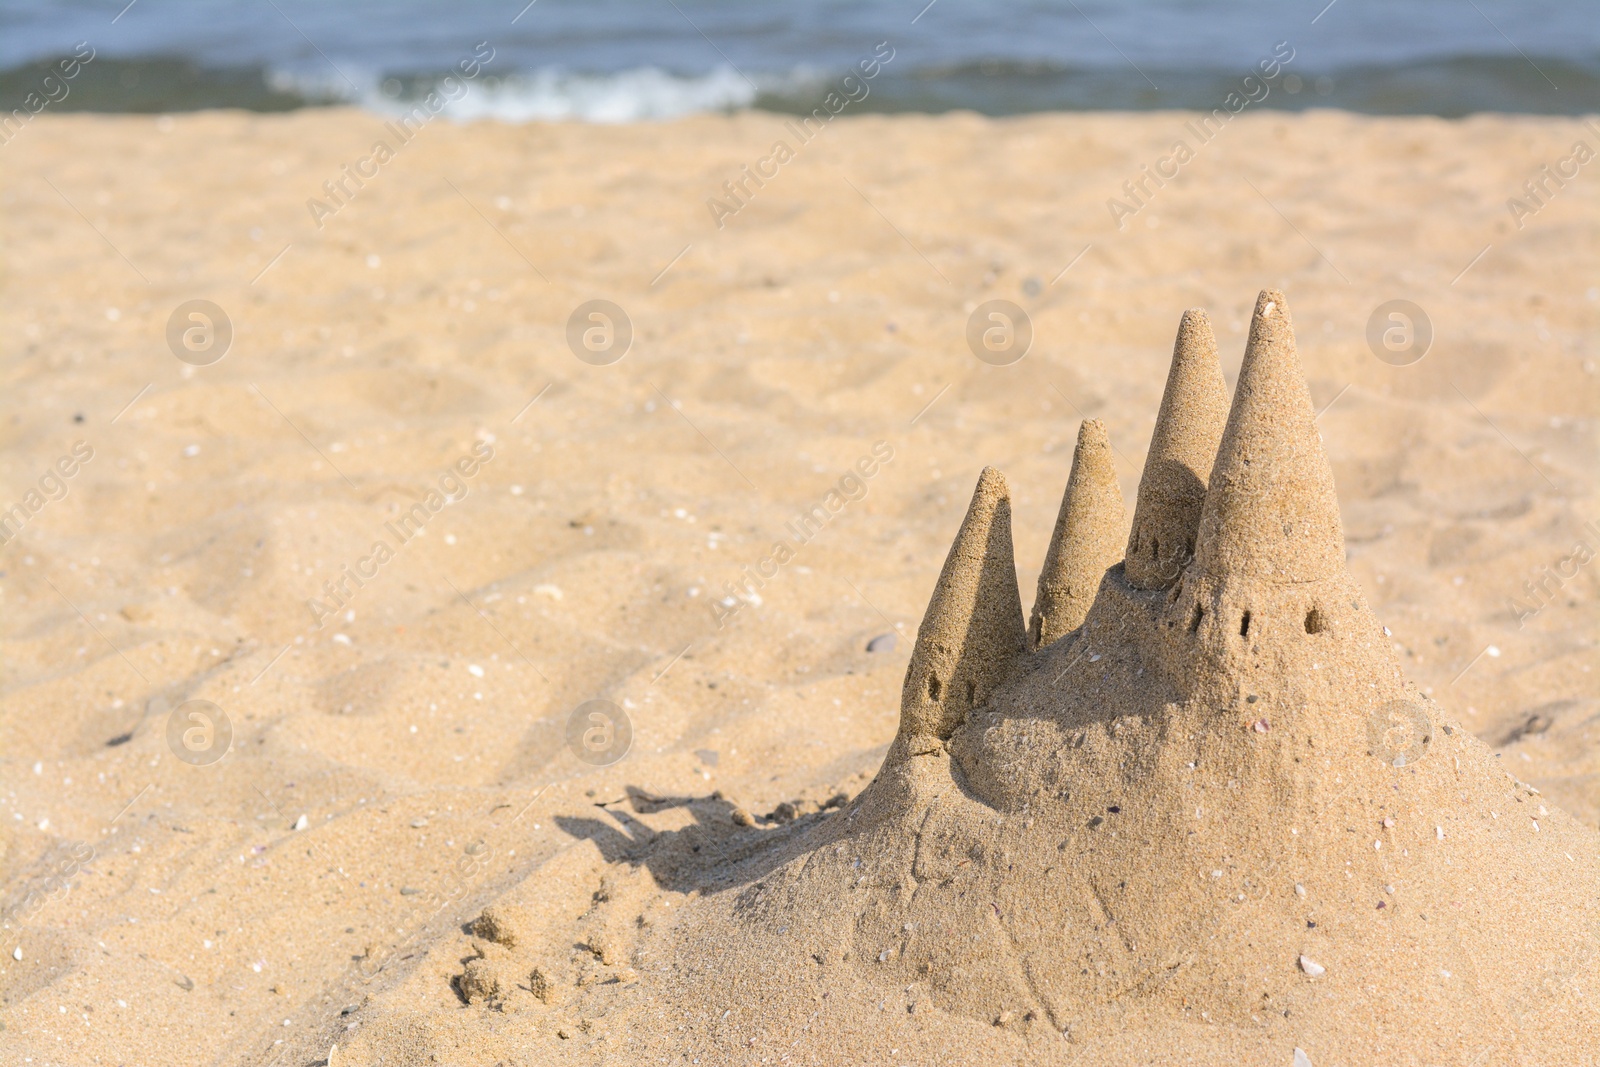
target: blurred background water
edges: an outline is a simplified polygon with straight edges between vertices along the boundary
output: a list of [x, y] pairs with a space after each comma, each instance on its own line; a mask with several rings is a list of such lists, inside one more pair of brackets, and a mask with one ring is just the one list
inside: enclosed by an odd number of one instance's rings
[[975, 111], [998, 115], [1046, 110], [1216, 108], [1283, 41], [1294, 53], [1257, 106], [1288, 109], [1335, 107], [1368, 113], [1458, 116], [1480, 111], [1568, 114], [1600, 113], [1600, 7], [1595, 0], [938, 0], [815, 0], [809, 3], [732, 0], [263, 0], [0, 0], [0, 108], [16, 109], [81, 41], [94, 51], [50, 109], [149, 112], [225, 107], [270, 111], [351, 103], [395, 113], [422, 97], [484, 41], [495, 57], [445, 111], [454, 119], [628, 121], [751, 108], [808, 112], [883, 41], [894, 53], [851, 111]]

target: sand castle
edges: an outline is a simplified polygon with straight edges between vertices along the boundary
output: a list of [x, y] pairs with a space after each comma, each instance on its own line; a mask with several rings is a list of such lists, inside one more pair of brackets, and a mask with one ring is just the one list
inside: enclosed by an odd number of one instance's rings
[[900, 726], [875, 781], [841, 812], [793, 835], [783, 854], [728, 873], [723, 889], [697, 897], [654, 956], [670, 959], [652, 982], [652, 1002], [673, 1004], [687, 1023], [668, 1040], [723, 1062], [766, 1062], [753, 1050], [783, 1050], [798, 1062], [1299, 1063], [1555, 1063], [1574, 1048], [1600, 1049], [1600, 989], [1594, 988], [1598, 835], [1551, 808], [1402, 676], [1388, 638], [1347, 571], [1338, 505], [1282, 293], [1261, 293], [1230, 408], [1205, 313], [1185, 313], [1124, 551], [1125, 515], [1103, 425], [1084, 423], [1029, 624], [1024, 622], [1013, 559], [1007, 482], [986, 468], [927, 607], [904, 683]]
[[[1392, 644], [1347, 570], [1338, 504], [1282, 293], [1261, 293], [1230, 404], [1205, 313], [1185, 312], [1130, 525], [1101, 423], [1084, 422], [1029, 621], [1025, 621], [1014, 561], [1007, 481], [985, 468], [930, 598], [904, 678], [899, 726], [874, 780], [839, 808], [756, 822], [717, 796], [635, 804], [696, 804], [700, 828], [640, 836], [577, 919], [545, 904], [544, 881], [523, 882], [472, 925], [472, 954], [452, 982], [465, 1006], [528, 1012], [560, 1062], [919, 1064], [1516, 1065], [1591, 1062], [1600, 1047], [1600, 834], [1555, 809], [1402, 675]], [[361, 1032], [348, 1063], [429, 1062], [452, 1047], [403, 1014]]]

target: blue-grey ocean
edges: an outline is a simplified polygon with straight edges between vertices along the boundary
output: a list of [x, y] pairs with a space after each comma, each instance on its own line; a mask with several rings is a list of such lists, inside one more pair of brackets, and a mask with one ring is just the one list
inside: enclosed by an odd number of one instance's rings
[[475, 91], [450, 104], [451, 118], [615, 122], [744, 109], [806, 111], [884, 41], [894, 53], [855, 110], [939, 112], [962, 108], [994, 115], [1050, 110], [1213, 107], [1283, 41], [1295, 56], [1261, 106], [1291, 109], [1335, 107], [1364, 112], [1458, 116], [1481, 111], [1581, 114], [1600, 111], [1600, 8], [1594, 0], [921, 0], [533, 0], [30, 0], [0, 0], [0, 107], [13, 109], [63, 57], [86, 47], [93, 55], [52, 109], [144, 112], [229, 107], [266, 111], [353, 103], [384, 110], [424, 95], [485, 41], [494, 57], [478, 74]]

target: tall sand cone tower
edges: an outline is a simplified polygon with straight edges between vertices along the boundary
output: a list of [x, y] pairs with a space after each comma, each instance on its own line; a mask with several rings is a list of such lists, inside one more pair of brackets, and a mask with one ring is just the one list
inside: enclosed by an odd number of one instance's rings
[[1289, 311], [1281, 291], [1265, 290], [1258, 295], [1243, 363], [1202, 511], [1195, 556], [1202, 573], [1217, 576], [1229, 574], [1283, 583], [1315, 582], [1344, 572], [1344, 542], [1332, 472], [1315, 424], [1315, 413], [1301, 370]]
[[1039, 580], [1028, 632], [1030, 647], [1042, 648], [1081, 626], [1088, 612], [1105, 571], [1119, 562], [1126, 511], [1116, 476], [1107, 431], [1101, 420], [1087, 420], [1081, 423], [1070, 474]]
[[1207, 487], [1227, 416], [1228, 400], [1211, 325], [1203, 308], [1184, 311], [1177, 335], [1163, 397], [1140, 482], [1132, 528], [1127, 546], [1124, 572], [1129, 584], [1138, 589], [1155, 590], [1172, 586], [1193, 554]]
[[920, 628], [903, 687], [900, 734], [903, 741], [926, 736], [942, 741], [951, 736], [971, 708], [981, 705], [1008, 674], [1016, 657], [1026, 651], [1027, 640], [1015, 571], [1009, 490], [1002, 473], [986, 466], [980, 476], [966, 516], [950, 550]]

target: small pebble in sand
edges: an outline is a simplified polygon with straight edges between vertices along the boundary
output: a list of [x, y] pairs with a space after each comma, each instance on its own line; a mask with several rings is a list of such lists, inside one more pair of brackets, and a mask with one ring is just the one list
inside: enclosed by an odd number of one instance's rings
[[1269, 731], [1270, 725], [1267, 719], [1263, 718], [1255, 721], [1253, 728], [1256, 732], [1264, 734]]
[[734, 807], [730, 813], [730, 818], [734, 824], [743, 827], [750, 827], [755, 825], [755, 821], [752, 815], [746, 810], [740, 807]]
[[1302, 954], [1298, 959], [1298, 963], [1302, 971], [1310, 977], [1315, 978], [1321, 977], [1326, 971], [1325, 967]]
[[1301, 1049], [1296, 1047], [1293, 1052], [1293, 1058], [1291, 1067], [1312, 1067], [1311, 1061], [1306, 1053]]
[[424, 817], [418, 817], [411, 820], [410, 825], [413, 828], [422, 828], [428, 825], [428, 820]]
[[897, 636], [892, 632], [878, 635], [868, 641], [864, 651], [872, 654], [893, 652], [897, 643]]
[[295, 831], [301, 831], [306, 829], [309, 825], [308, 815], [302, 813], [295, 822], [291, 828]]

